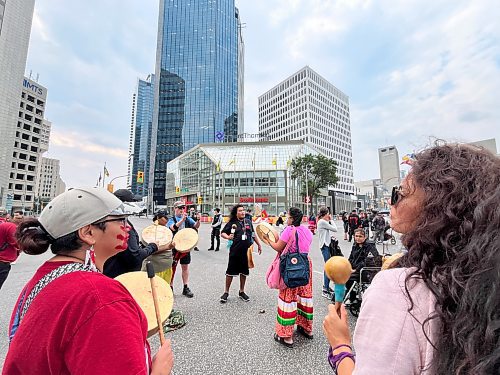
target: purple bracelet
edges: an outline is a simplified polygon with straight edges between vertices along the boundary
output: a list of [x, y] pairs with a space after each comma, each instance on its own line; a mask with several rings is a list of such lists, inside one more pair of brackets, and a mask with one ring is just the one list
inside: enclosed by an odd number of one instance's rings
[[337, 374], [337, 368], [341, 361], [345, 358], [351, 358], [355, 363], [355, 356], [353, 353], [347, 352], [341, 352], [337, 354], [333, 355], [333, 350], [335, 350], [341, 347], [347, 347], [352, 350], [351, 346], [344, 344], [343, 345], [339, 345], [334, 348], [330, 347], [328, 355], [328, 360], [331, 367], [335, 374]]

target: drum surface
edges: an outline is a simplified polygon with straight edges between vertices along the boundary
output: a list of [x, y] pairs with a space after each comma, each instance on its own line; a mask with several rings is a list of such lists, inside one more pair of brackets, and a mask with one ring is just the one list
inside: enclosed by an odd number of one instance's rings
[[[115, 280], [119, 281], [126, 288], [143, 311], [147, 319], [148, 325], [148, 338], [158, 332], [158, 327], [152, 294], [151, 283], [146, 272], [137, 271], [123, 274], [116, 277]], [[160, 312], [161, 320], [164, 324], [171, 312], [173, 307], [173, 295], [172, 290], [167, 282], [158, 276], [155, 276], [154, 279]]]
[[141, 234], [142, 240], [144, 242], [147, 244], [155, 242], [158, 242], [160, 247], [169, 244], [172, 240], [173, 235], [170, 229], [165, 226], [153, 224], [144, 228]]
[[198, 241], [198, 234], [196, 230], [191, 228], [185, 228], [178, 231], [175, 236], [174, 240], [175, 244], [175, 249], [180, 252], [188, 252], [197, 245]]
[[270, 224], [265, 222], [260, 222], [256, 227], [256, 232], [259, 237], [263, 242], [267, 237], [272, 242], [276, 243], [279, 239], [279, 235], [277, 231]]

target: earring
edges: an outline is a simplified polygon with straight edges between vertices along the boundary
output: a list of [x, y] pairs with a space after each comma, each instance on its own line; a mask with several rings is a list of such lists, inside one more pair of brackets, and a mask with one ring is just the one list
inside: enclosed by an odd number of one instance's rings
[[99, 272], [95, 264], [95, 256], [94, 245], [92, 244], [90, 248], [86, 250], [85, 265], [89, 267], [90, 267], [91, 270], [95, 272]]

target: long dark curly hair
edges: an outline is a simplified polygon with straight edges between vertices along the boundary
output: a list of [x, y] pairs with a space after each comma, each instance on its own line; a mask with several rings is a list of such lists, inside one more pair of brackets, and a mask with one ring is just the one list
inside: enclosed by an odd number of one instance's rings
[[410, 173], [416, 185], [426, 193], [421, 213], [416, 218], [415, 228], [401, 238], [409, 252], [399, 260], [397, 267], [414, 267], [414, 271], [408, 274], [406, 281], [406, 292], [413, 307], [413, 302], [409, 293], [411, 276], [422, 279], [436, 298], [436, 312], [423, 323], [423, 329], [432, 319], [436, 319], [440, 328], [437, 337], [429, 340], [435, 348], [434, 361], [431, 365], [437, 374], [497, 374], [500, 368], [500, 206], [500, 158], [482, 148], [460, 144], [445, 144], [430, 148], [418, 153]]

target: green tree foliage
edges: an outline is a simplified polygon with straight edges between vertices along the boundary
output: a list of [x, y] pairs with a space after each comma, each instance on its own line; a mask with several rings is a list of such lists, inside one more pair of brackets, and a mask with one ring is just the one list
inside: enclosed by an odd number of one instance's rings
[[322, 155], [311, 155], [309, 154], [304, 156], [293, 159], [291, 163], [291, 177], [294, 179], [298, 179], [301, 183], [301, 193], [303, 196], [310, 195], [312, 201], [318, 196], [321, 188], [327, 189], [328, 186], [336, 184], [338, 180], [337, 173], [337, 162]]

